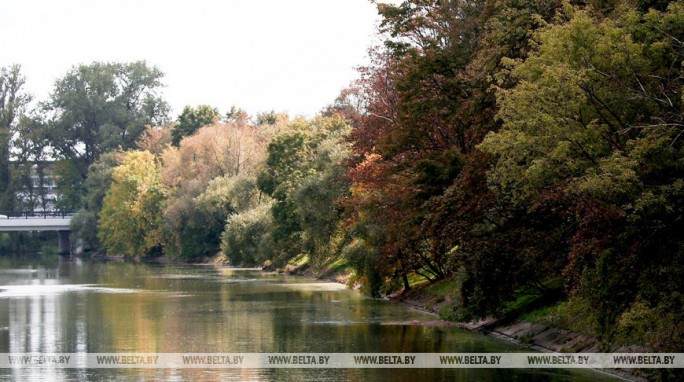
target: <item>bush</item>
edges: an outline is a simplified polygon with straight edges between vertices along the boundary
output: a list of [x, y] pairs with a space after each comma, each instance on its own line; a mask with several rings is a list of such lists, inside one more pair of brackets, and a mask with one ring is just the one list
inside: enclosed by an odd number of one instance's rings
[[271, 257], [272, 253], [270, 236], [268, 233], [271, 229], [272, 223], [272, 219], [270, 211], [271, 207], [271, 203], [265, 203], [243, 213], [231, 215], [228, 219], [225, 230], [222, 236], [221, 251], [229, 258], [231, 265], [250, 266], [258, 265]]

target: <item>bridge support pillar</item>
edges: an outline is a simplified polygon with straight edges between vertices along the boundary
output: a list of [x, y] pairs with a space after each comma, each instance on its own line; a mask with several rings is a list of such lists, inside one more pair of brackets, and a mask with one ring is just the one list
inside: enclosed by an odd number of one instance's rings
[[58, 231], [58, 245], [59, 255], [62, 256], [69, 256], [71, 253], [71, 246], [69, 237], [70, 233], [70, 231]]

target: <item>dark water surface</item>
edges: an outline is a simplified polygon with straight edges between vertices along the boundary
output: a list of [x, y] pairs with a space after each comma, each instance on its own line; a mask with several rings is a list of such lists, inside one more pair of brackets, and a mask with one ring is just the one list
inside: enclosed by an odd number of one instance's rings
[[[281, 352], [356, 353], [526, 352], [527, 350], [493, 338], [459, 329], [414, 325], [418, 321], [435, 320], [433, 316], [389, 302], [369, 299], [341, 285], [251, 270], [203, 266], [167, 266], [121, 263], [98, 263], [86, 261], [30, 260], [0, 258], [0, 353], [277, 353]], [[0, 369], [0, 380], [58, 381], [63, 380], [85, 381], [190, 380], [217, 381], [475, 381], [566, 381], [607, 379], [605, 375], [592, 371], [463, 369], [84, 369]]]

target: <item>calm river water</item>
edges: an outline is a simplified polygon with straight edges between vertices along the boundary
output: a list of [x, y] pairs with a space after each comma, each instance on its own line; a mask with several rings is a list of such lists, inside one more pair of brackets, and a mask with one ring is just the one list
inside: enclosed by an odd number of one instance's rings
[[[433, 316], [390, 302], [369, 299], [338, 284], [249, 270], [204, 266], [167, 266], [121, 263], [99, 263], [86, 261], [30, 260], [0, 258], [0, 353], [269, 353], [284, 352], [357, 353], [518, 352], [527, 350], [496, 339], [458, 329], [415, 325], [421, 321], [435, 320]], [[182, 369], [9, 369], [0, 369], [0, 380], [91, 381], [167, 380], [172, 381], [198, 380], [209, 381], [458, 381], [463, 380], [494, 381], [509, 380], [532, 381], [598, 380], [608, 377], [592, 371], [459, 369]]]

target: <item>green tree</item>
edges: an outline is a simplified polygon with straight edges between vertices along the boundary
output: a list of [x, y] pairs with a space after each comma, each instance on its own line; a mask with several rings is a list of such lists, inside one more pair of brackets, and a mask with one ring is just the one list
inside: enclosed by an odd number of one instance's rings
[[280, 115], [273, 110], [266, 112], [257, 113], [256, 120], [256, 124], [261, 126], [262, 125], [275, 125], [279, 119]]
[[99, 159], [88, 168], [88, 175], [85, 182], [85, 195], [82, 200], [82, 206], [79, 210], [77, 215], [72, 218], [72, 232], [85, 243], [85, 250], [102, 251], [106, 251], [97, 235], [98, 219], [103, 206], [103, 201], [107, 192], [110, 188], [113, 180], [112, 175], [114, 170], [119, 164], [118, 157], [123, 154], [116, 152], [111, 152], [101, 155]]
[[220, 116], [219, 110], [207, 105], [200, 105], [196, 107], [186, 106], [178, 117], [177, 122], [173, 127], [171, 131], [172, 139], [172, 144], [177, 147], [183, 138], [192, 135], [203, 126], [211, 125], [217, 122]]
[[144, 151], [129, 151], [124, 153], [119, 165], [112, 171], [112, 184], [104, 198], [98, 222], [99, 231], [98, 236], [109, 253], [130, 256], [150, 257], [161, 255], [164, 241], [163, 234], [163, 214], [162, 208], [167, 192], [161, 180], [161, 175], [157, 159], [151, 153]]
[[[567, 8], [563, 16], [567, 22], [547, 27], [536, 38], [539, 47], [524, 61], [509, 61], [510, 72], [505, 75], [517, 82], [513, 88], [499, 90], [500, 116], [504, 125], [500, 132], [490, 133], [479, 148], [495, 156], [495, 163], [488, 173], [488, 182], [509, 204], [523, 213], [516, 218], [510, 214], [503, 219], [509, 225], [519, 225], [541, 206], [549, 206], [566, 231], [561, 241], [570, 251], [564, 259], [552, 259], [546, 255], [537, 260], [555, 263], [555, 273], [563, 276], [567, 292], [573, 300], [586, 302], [597, 334], [609, 344], [613, 339], [621, 317], [629, 316], [629, 325], [640, 326], [633, 320], [637, 311], [645, 317], [681, 315], [684, 291], [676, 281], [682, 277], [683, 242], [677, 232], [683, 231], [682, 156], [682, 77], [684, 5], [672, 2], [666, 12], [652, 10], [645, 14], [624, 4], [607, 18], [579, 9]], [[648, 345], [662, 349], [676, 349], [681, 343], [682, 325], [666, 320], [652, 329], [655, 337], [668, 340]]]
[[[47, 194], [47, 188], [45, 183], [48, 179], [50, 163], [48, 149], [50, 145], [45, 135], [45, 118], [34, 110], [29, 114], [22, 115], [19, 119], [12, 142], [14, 163], [10, 188], [21, 192], [22, 197], [16, 203], [15, 208], [24, 211], [31, 211], [35, 209], [47, 210], [49, 208]], [[31, 176], [37, 176], [38, 184], [34, 186], [34, 180]], [[55, 177], [51, 177], [52, 181], [56, 181]]]
[[4, 67], [0, 69], [0, 210], [13, 210], [15, 201], [15, 191], [11, 186], [11, 165], [10, 161], [12, 142], [14, 136], [16, 132], [18, 122], [24, 112], [27, 105], [32, 98], [24, 92], [25, 78], [21, 73], [21, 69], [19, 65], [14, 65], [8, 68]]
[[231, 106], [231, 107], [225, 116], [225, 122], [235, 124], [246, 124], [249, 117], [247, 113], [242, 109], [235, 106]]
[[55, 203], [55, 208], [60, 211], [76, 211], [80, 209], [81, 205], [81, 201], [86, 191], [84, 186], [83, 179], [76, 165], [71, 160], [60, 160], [55, 163], [52, 171], [58, 187], [57, 195], [57, 199]]
[[[282, 265], [292, 257], [304, 251], [315, 257], [320, 257], [326, 237], [330, 234], [339, 218], [341, 206], [336, 204], [337, 200], [345, 195], [348, 189], [339, 172], [334, 171], [348, 155], [344, 138], [350, 129], [345, 120], [339, 117], [319, 117], [310, 121], [297, 120], [292, 123], [289, 129], [274, 137], [267, 147], [266, 169], [257, 176], [259, 189], [274, 199], [271, 209], [273, 217], [272, 237], [276, 252], [273, 260], [276, 265]], [[311, 196], [318, 200], [309, 200]]]
[[145, 129], [146, 125], [160, 125], [167, 121], [168, 105], [160, 96], [162, 72], [143, 61], [129, 63], [105, 63], [95, 62], [89, 65], [80, 65], [69, 70], [65, 76], [57, 80], [49, 101], [45, 105], [46, 110], [53, 115], [48, 132], [55, 153], [65, 159], [72, 160], [84, 179], [88, 166], [96, 161], [102, 153], [119, 149], [127, 150], [136, 147], [136, 142]]
[[229, 258], [231, 265], [244, 266], [253, 266], [262, 264], [272, 256], [272, 250], [270, 247], [270, 233], [272, 228], [271, 203], [262, 203], [254, 208], [238, 213], [229, 216], [226, 224], [226, 228], [222, 235], [221, 250]]

